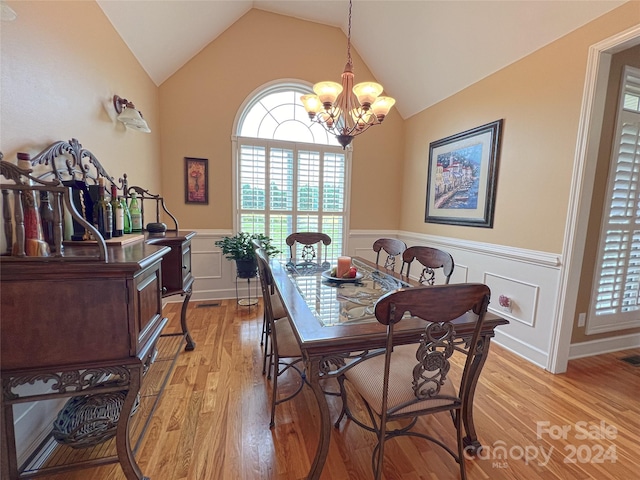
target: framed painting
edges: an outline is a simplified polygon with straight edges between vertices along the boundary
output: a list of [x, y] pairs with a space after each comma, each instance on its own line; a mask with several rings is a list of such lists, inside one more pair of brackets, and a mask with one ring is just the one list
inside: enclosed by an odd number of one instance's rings
[[194, 158], [185, 157], [185, 203], [190, 204], [208, 204], [208, 159]]
[[429, 150], [426, 201], [425, 222], [456, 225], [492, 228], [493, 222], [499, 156], [503, 119], [450, 136], [431, 143]]

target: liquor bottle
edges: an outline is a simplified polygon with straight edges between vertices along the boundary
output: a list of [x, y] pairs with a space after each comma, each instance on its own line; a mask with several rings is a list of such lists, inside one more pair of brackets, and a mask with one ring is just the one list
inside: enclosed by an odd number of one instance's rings
[[140, 208], [138, 203], [137, 196], [136, 192], [131, 192], [131, 200], [129, 206], [129, 210], [131, 217], [131, 229], [133, 233], [140, 232], [142, 231], [142, 216]]
[[54, 213], [49, 201], [49, 192], [40, 190], [40, 204], [39, 211], [43, 234], [44, 239], [50, 247], [51, 251], [54, 251], [55, 247], [54, 232]]
[[123, 235], [124, 221], [124, 213], [121, 207], [117, 194], [117, 187], [112, 184], [111, 187], [111, 197], [110, 202], [112, 210], [112, 214], [113, 220], [112, 225], [112, 237], [119, 237]]
[[128, 234], [132, 233], [131, 226], [131, 216], [126, 201], [124, 197], [118, 197], [123, 210], [124, 215], [123, 232], [124, 234]]
[[94, 224], [104, 239], [110, 239], [112, 236], [112, 230], [113, 216], [111, 204], [105, 200], [105, 188], [104, 177], [99, 177], [99, 200], [94, 206], [93, 210]]
[[[37, 199], [35, 190], [25, 190], [22, 195], [23, 218], [25, 237], [25, 252], [27, 256], [49, 256], [50, 252], [49, 245], [44, 240], [44, 236], [37, 203]], [[17, 153], [19, 167], [26, 170], [31, 170], [30, 154], [26, 153]], [[29, 179], [27, 184], [32, 185], [33, 182]]]

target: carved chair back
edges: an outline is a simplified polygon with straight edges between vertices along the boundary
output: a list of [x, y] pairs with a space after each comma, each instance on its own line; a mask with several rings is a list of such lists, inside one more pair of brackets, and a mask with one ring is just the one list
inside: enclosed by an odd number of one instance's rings
[[384, 264], [384, 268], [395, 271], [396, 259], [405, 251], [407, 247], [406, 243], [398, 239], [388, 238], [380, 238], [374, 242], [373, 247], [374, 252], [376, 252], [376, 265], [379, 265], [380, 255], [381, 251], [385, 251], [386, 255]]
[[454, 261], [452, 256], [447, 252], [435, 248], [424, 246], [413, 246], [406, 249], [403, 254], [403, 264], [400, 272], [409, 277], [411, 265], [415, 259], [422, 265], [422, 270], [418, 278], [418, 282], [424, 285], [434, 285], [436, 278], [436, 270], [441, 269], [444, 276], [444, 284], [448, 284], [454, 269]]
[[[327, 252], [327, 246], [331, 244], [331, 238], [326, 234], [319, 232], [297, 232], [289, 235], [286, 239], [286, 243], [290, 248], [290, 258], [292, 262], [297, 262], [301, 261], [304, 264], [322, 265], [326, 260]], [[297, 251], [297, 247], [300, 247], [300, 252]]]

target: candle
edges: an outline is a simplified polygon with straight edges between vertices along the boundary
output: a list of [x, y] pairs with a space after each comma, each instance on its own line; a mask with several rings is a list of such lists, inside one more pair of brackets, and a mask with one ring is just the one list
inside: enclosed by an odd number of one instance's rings
[[339, 258], [338, 256], [337, 271], [337, 278], [342, 278], [349, 270], [351, 266], [351, 257], [345, 256], [340, 256]]

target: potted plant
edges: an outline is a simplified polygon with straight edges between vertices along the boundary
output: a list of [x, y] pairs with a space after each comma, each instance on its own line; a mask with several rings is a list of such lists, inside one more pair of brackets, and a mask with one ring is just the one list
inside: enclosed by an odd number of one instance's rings
[[259, 240], [268, 256], [272, 257], [281, 252], [272, 245], [272, 240], [267, 236], [263, 234], [250, 234], [246, 232], [240, 232], [235, 235], [230, 237], [225, 237], [215, 242], [216, 246], [220, 247], [225, 257], [229, 260], [235, 260], [238, 278], [252, 278], [256, 276], [257, 264], [254, 252], [253, 240]]

